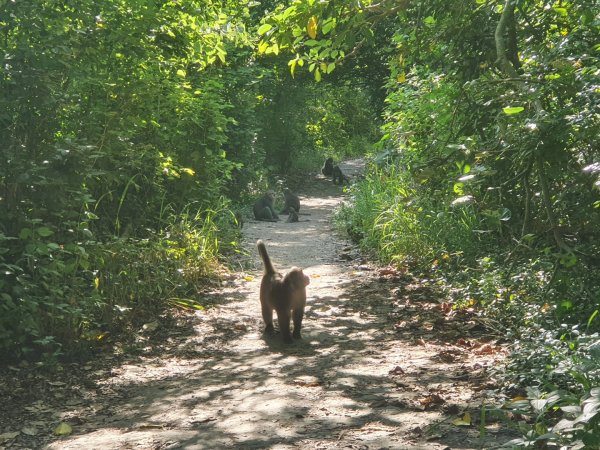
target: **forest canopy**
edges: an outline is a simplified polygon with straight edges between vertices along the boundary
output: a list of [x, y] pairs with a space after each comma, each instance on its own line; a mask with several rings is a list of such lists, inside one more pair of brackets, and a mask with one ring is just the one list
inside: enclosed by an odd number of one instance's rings
[[[235, 217], [261, 192], [294, 175], [317, 171], [324, 158], [367, 157], [369, 172], [347, 189], [349, 202], [336, 213], [340, 229], [382, 262], [406, 266], [416, 273], [428, 273], [458, 308], [475, 308], [491, 329], [508, 329], [515, 353], [503, 375], [514, 391], [535, 385], [539, 396], [559, 388], [575, 396], [561, 396], [552, 406], [581, 405], [598, 398], [600, 327], [600, 3], [596, 0], [362, 0], [224, 1], [198, 0], [0, 0], [0, 258], [0, 359], [56, 360], [92, 354], [110, 333], [120, 333], [170, 307], [203, 308], [196, 286], [218, 277], [226, 258], [240, 249]], [[590, 418], [568, 425], [571, 438], [590, 445], [596, 423]]]

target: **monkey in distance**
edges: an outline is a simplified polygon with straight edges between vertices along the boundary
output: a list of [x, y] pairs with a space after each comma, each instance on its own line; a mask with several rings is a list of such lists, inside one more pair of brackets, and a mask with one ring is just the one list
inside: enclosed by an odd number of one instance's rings
[[271, 193], [267, 192], [254, 203], [253, 210], [254, 216], [256, 220], [274, 222], [279, 220], [279, 218], [275, 211], [273, 207], [274, 200]]
[[333, 183], [336, 184], [343, 185], [346, 181], [349, 185], [349, 180], [347, 176], [343, 174], [343, 173], [339, 166], [338, 167], [337, 165], [333, 167], [332, 178]]
[[333, 158], [327, 158], [324, 163], [321, 169], [322, 174], [326, 176], [330, 176], [333, 174], [334, 162]]
[[[293, 342], [292, 338], [301, 339], [301, 329], [306, 301], [306, 287], [310, 282], [309, 276], [304, 275], [302, 269], [294, 267], [284, 276], [275, 270], [268, 255], [266, 247], [262, 240], [257, 240], [257, 247], [264, 265], [264, 274], [261, 281], [260, 296], [262, 315], [265, 325], [264, 332], [270, 334], [274, 333], [273, 318], [273, 310], [277, 313], [278, 323], [284, 342], [289, 343]], [[289, 325], [292, 319], [294, 327], [292, 333]]]
[[289, 213], [288, 220], [287, 218], [286, 222], [289, 223], [299, 222], [299, 217], [298, 213], [293, 207], [289, 207], [288, 209]]
[[300, 209], [300, 202], [299, 197], [287, 188], [283, 190], [284, 200], [285, 204], [283, 209], [281, 210], [281, 214], [287, 213], [291, 213], [292, 208], [297, 214]]
[[238, 228], [242, 229], [244, 224], [244, 221], [243, 216], [241, 212], [238, 211], [234, 213], [235, 224], [236, 224]]

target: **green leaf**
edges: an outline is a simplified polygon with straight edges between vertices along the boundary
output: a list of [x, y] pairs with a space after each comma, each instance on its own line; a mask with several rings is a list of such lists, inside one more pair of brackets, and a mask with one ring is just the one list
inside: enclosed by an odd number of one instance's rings
[[270, 24], [266, 23], [262, 25], [261, 25], [258, 30], [257, 32], [259, 36], [262, 35], [263, 35], [272, 29], [274, 27]]
[[558, 14], [562, 16], [567, 16], [568, 14], [567, 8], [561, 7], [555, 7], [557, 6], [553, 7], [554, 11]]
[[45, 237], [47, 237], [55, 233], [47, 227], [41, 227], [36, 229], [36, 233], [40, 236]]
[[524, 107], [519, 107], [521, 106], [517, 107], [507, 107], [503, 108], [503, 112], [508, 115], [512, 115], [520, 113], [523, 111], [524, 111]]
[[29, 228], [24, 228], [20, 231], [19, 236], [19, 238], [23, 240], [26, 240], [32, 237], [33, 233], [31, 229]]
[[323, 23], [322, 28], [323, 34], [328, 34], [335, 26], [335, 19], [330, 19]]

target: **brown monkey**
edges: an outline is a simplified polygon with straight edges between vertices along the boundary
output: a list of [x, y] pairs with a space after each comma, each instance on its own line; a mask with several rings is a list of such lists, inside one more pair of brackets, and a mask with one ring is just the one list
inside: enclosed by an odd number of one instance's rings
[[282, 209], [281, 213], [287, 213], [291, 214], [291, 210], [293, 209], [295, 213], [298, 213], [300, 209], [300, 202], [299, 197], [290, 190], [286, 188], [283, 192], [285, 204], [283, 209]]
[[267, 221], [274, 222], [280, 220], [273, 207], [274, 200], [271, 193], [267, 192], [255, 202], [253, 209], [254, 215], [256, 220]]
[[334, 162], [333, 158], [327, 158], [324, 163], [321, 169], [322, 174], [326, 176], [331, 176], [333, 173]]
[[285, 221], [288, 223], [298, 222], [299, 220], [298, 212], [292, 207], [290, 207], [288, 208], [289, 214], [288, 219]]
[[[292, 343], [292, 336], [297, 339], [301, 339], [301, 328], [306, 300], [306, 287], [310, 282], [309, 277], [304, 274], [301, 268], [293, 267], [285, 276], [275, 271], [267, 252], [265, 244], [259, 239], [257, 245], [265, 269], [260, 288], [260, 298], [262, 313], [265, 325], [265, 333], [274, 333], [273, 318], [273, 310], [276, 311], [280, 329], [283, 338], [286, 343]], [[290, 328], [290, 319], [293, 319], [294, 328], [292, 334]]]
[[343, 174], [343, 173], [338, 165], [337, 167], [337, 165], [333, 167], [332, 172], [332, 180], [334, 184], [336, 184], [343, 185], [346, 181], [349, 185], [349, 180], [347, 176]]

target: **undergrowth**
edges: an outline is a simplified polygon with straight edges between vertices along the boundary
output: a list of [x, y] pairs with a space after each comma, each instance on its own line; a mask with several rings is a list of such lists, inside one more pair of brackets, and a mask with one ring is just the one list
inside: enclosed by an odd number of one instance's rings
[[[52, 365], [65, 358], [86, 358], [106, 342], [155, 318], [168, 307], [203, 308], [205, 303], [201, 293], [202, 286], [219, 277], [224, 268], [222, 264], [223, 256], [239, 250], [239, 232], [233, 213], [224, 205], [216, 210], [194, 210], [191, 204], [181, 213], [172, 215], [164, 221], [169, 225], [158, 231], [145, 230], [145, 236], [116, 238], [103, 242], [95, 241], [90, 231], [80, 236], [88, 238], [75, 242], [65, 242], [47, 227], [33, 225], [30, 232], [22, 233], [19, 241], [0, 235], [0, 266], [5, 276], [0, 282], [3, 313], [0, 317], [0, 359], [7, 361], [24, 358], [45, 365]], [[22, 252], [25, 260], [9, 263], [11, 256]]]
[[507, 444], [514, 447], [549, 445], [577, 448], [598, 448], [600, 444], [600, 322], [600, 271], [593, 260], [564, 254], [542, 240], [529, 236], [511, 245], [506, 241], [507, 230], [491, 225], [489, 218], [470, 203], [452, 202], [452, 197], [430, 191], [404, 171], [391, 166], [383, 168], [373, 167], [368, 175], [348, 189], [349, 199], [336, 213], [336, 224], [366, 251], [376, 254], [382, 263], [408, 267], [416, 273], [425, 273], [446, 289], [448, 299], [456, 308], [473, 308], [492, 332], [510, 344], [511, 355], [496, 374], [503, 380], [502, 389], [509, 400], [504, 410], [519, 414], [522, 419], [517, 425], [523, 437]]

